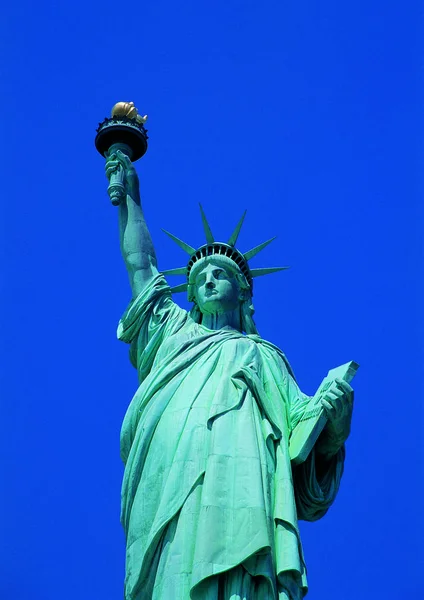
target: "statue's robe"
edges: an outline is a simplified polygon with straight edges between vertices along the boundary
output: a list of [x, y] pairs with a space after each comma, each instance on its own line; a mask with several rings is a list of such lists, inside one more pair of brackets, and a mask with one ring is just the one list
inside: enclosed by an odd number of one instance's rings
[[231, 328], [214, 331], [194, 322], [189, 314], [172, 301], [169, 287], [162, 276], [157, 276], [130, 305], [119, 324], [118, 338], [131, 344], [130, 358], [138, 370], [140, 385], [126, 413], [121, 432], [121, 453], [125, 468], [122, 490], [122, 522], [127, 539], [125, 600], [217, 600], [219, 573], [248, 573], [256, 586], [255, 599], [283, 598], [280, 585], [287, 577], [296, 583], [300, 598], [306, 591], [306, 573], [297, 519], [315, 520], [323, 516], [336, 496], [343, 468], [344, 453], [343, 449], [318, 472], [314, 450], [306, 462], [292, 471], [288, 449], [288, 442], [292, 424], [298, 420], [309, 398], [299, 390], [287, 360], [278, 348], [255, 335], [245, 335]]

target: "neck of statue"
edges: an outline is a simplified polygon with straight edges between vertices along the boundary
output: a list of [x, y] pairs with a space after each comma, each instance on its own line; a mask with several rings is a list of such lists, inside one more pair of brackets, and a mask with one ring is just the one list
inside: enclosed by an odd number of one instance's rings
[[220, 313], [206, 314], [202, 314], [202, 319], [201, 324], [209, 329], [213, 330], [217, 330], [221, 329], [225, 327], [230, 327], [239, 331], [241, 331], [240, 314], [240, 309], [238, 308], [233, 311], [231, 311]]

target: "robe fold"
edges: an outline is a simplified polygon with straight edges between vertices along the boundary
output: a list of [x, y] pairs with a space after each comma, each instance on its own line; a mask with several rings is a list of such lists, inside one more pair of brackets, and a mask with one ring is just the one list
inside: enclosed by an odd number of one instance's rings
[[189, 314], [172, 302], [170, 289], [162, 276], [158, 275], [129, 306], [119, 323], [118, 338], [130, 344], [130, 359], [138, 371], [140, 385], [126, 413], [121, 432], [121, 455], [125, 465], [122, 493], [121, 519], [127, 539], [125, 600], [191, 600], [218, 599], [213, 591], [218, 576], [241, 566], [262, 586], [254, 597], [278, 599], [282, 582], [288, 577], [296, 583], [301, 598], [307, 591], [306, 572], [297, 519], [315, 520], [323, 516], [336, 496], [343, 470], [344, 448], [317, 474], [314, 450], [307, 461], [292, 471], [288, 449], [291, 423], [297, 421], [310, 398], [300, 391], [284, 354], [275, 346], [256, 335], [245, 335], [231, 328], [212, 331], [193, 321]]

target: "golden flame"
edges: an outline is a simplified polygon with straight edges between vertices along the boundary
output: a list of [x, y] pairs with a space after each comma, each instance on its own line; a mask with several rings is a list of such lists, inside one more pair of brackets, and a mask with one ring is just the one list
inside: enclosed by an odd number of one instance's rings
[[133, 102], [117, 102], [113, 107], [111, 113], [111, 117], [127, 117], [136, 120], [138, 123], [143, 124], [147, 121], [147, 115], [141, 116], [138, 111]]

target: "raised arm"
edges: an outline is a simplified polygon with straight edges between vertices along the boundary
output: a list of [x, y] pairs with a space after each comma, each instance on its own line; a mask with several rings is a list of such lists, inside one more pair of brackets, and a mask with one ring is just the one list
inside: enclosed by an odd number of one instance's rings
[[133, 165], [127, 156], [119, 150], [107, 158], [106, 167], [106, 174], [109, 180], [112, 173], [120, 167], [125, 171], [126, 201], [121, 203], [118, 208], [119, 212], [119, 230], [121, 251], [129, 276], [133, 297], [137, 297], [150, 280], [158, 273], [156, 256], [151, 237], [147, 227], [141, 205], [138, 176]]

